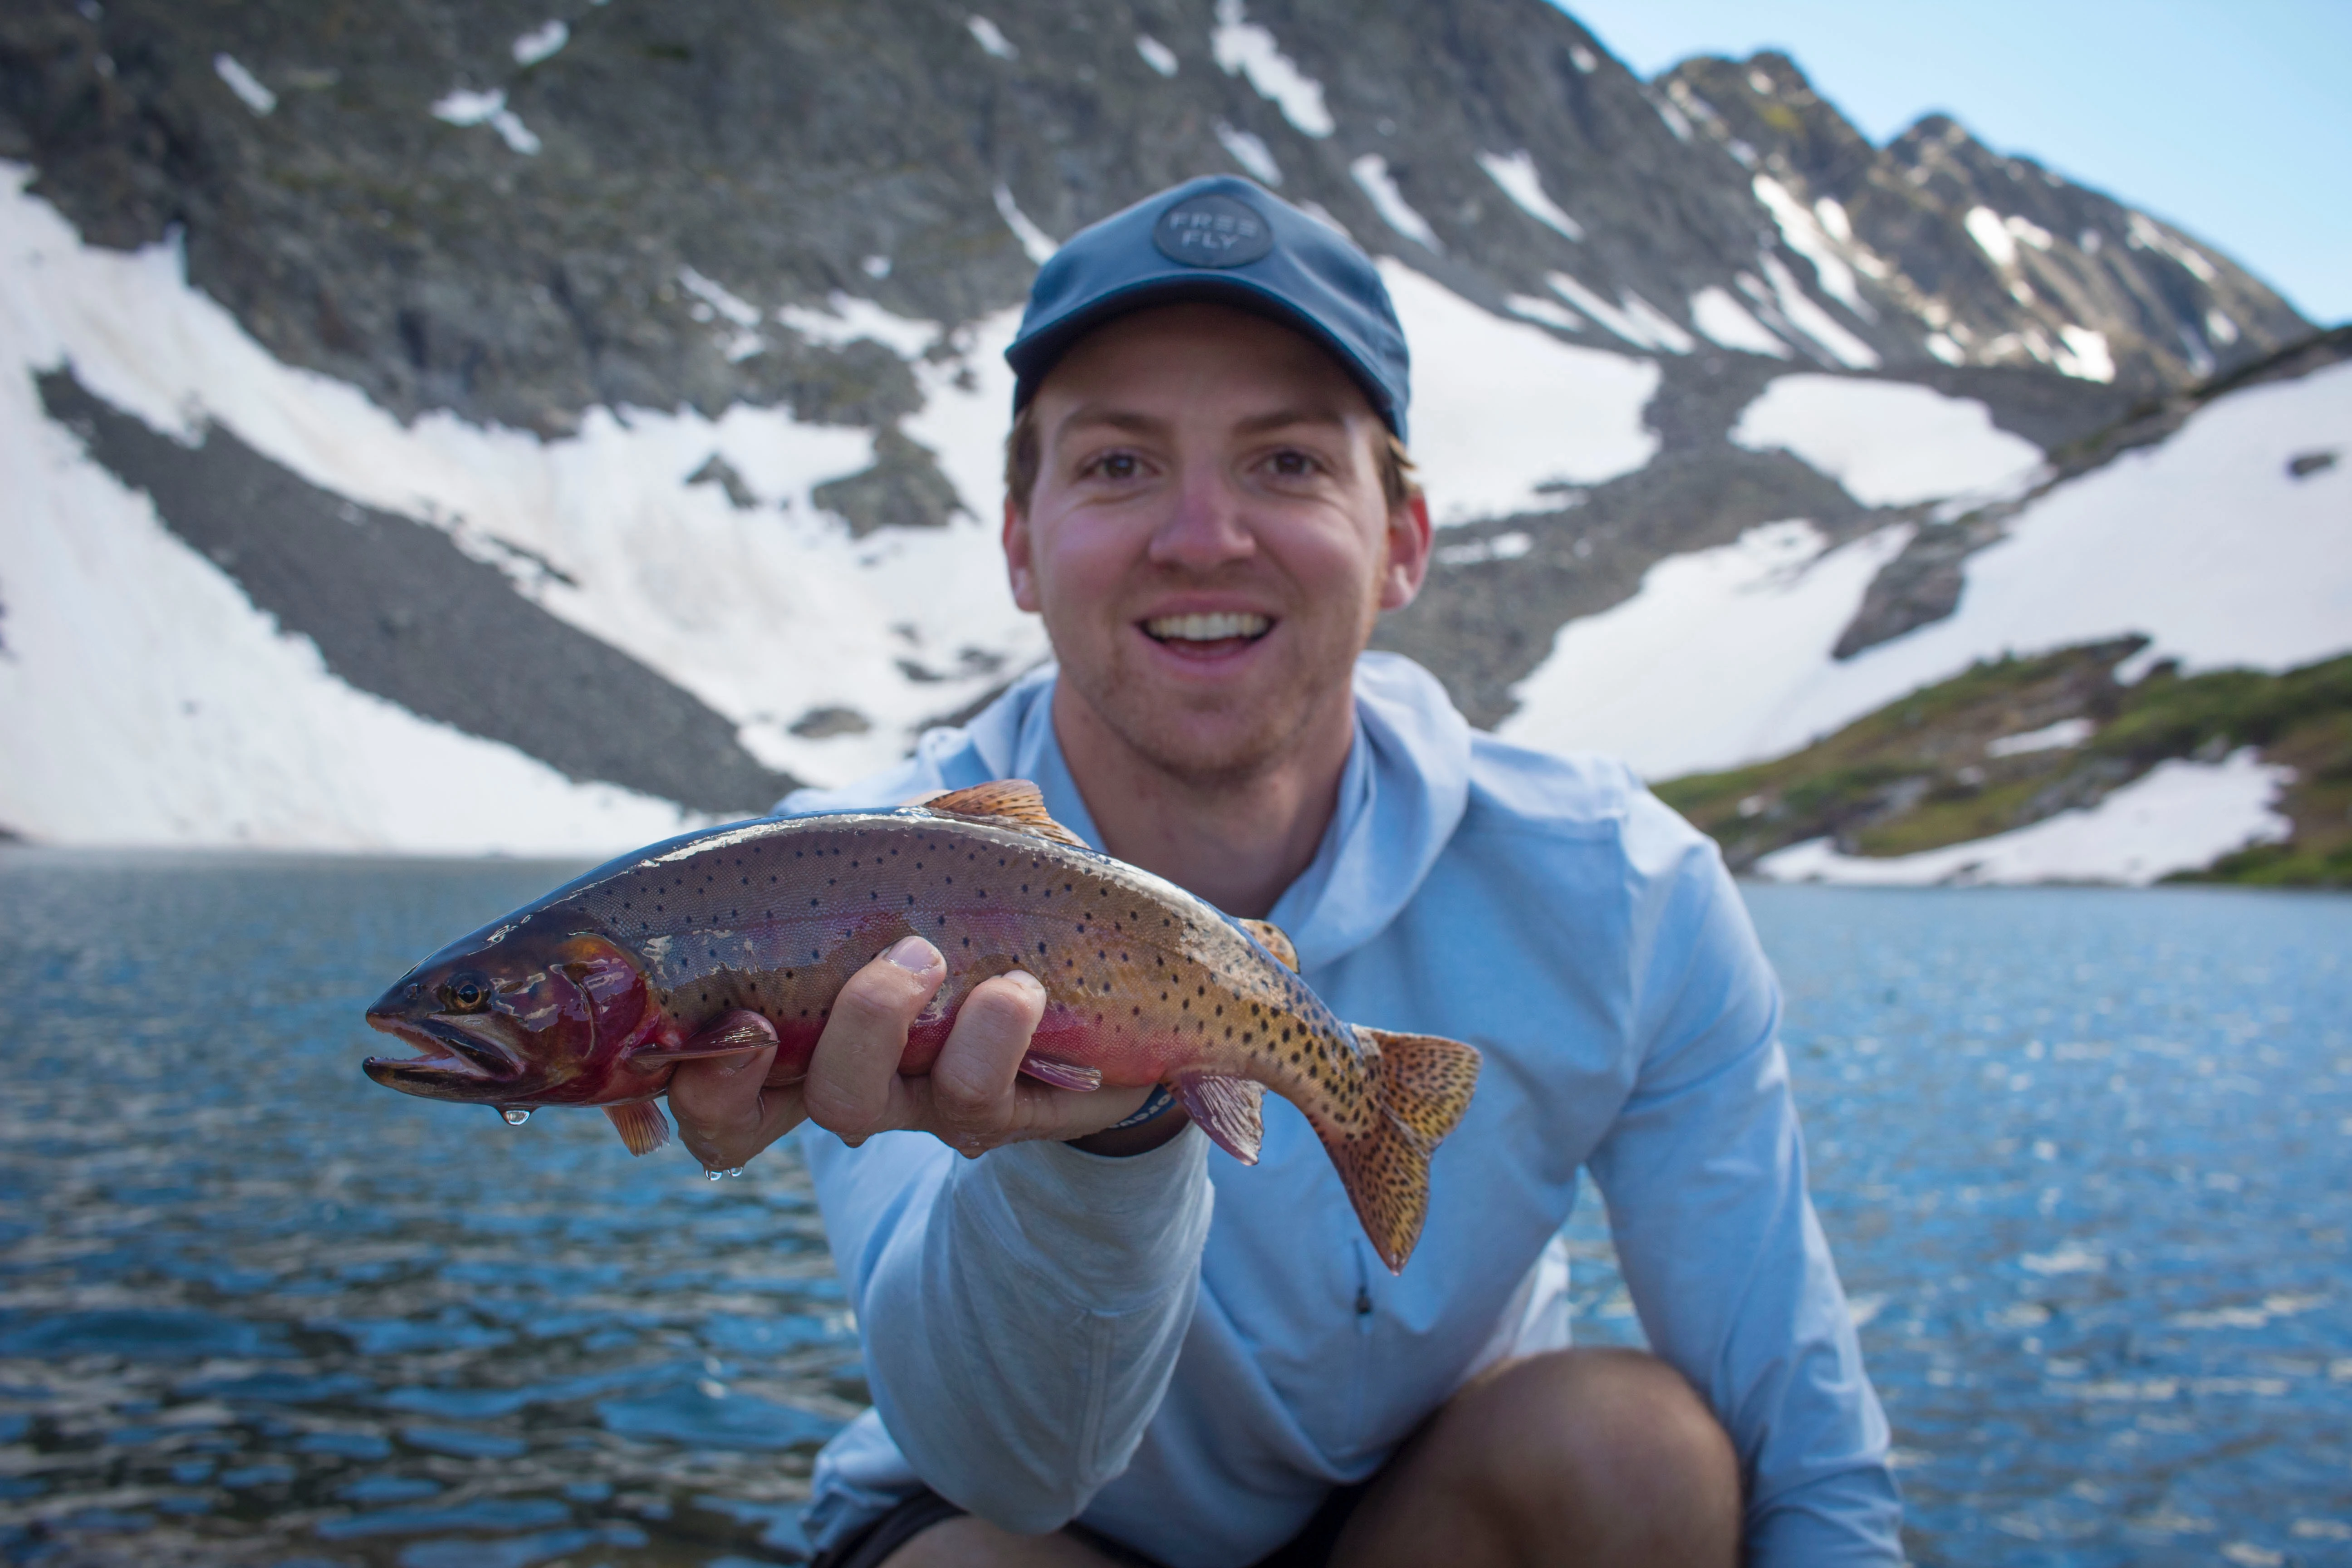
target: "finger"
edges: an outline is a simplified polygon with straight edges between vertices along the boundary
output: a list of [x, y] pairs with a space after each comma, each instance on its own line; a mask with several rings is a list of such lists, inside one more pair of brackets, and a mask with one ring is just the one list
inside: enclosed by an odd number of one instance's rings
[[1020, 1065], [1045, 1008], [1046, 995], [1043, 985], [1026, 972], [1016, 970], [980, 984], [961, 1004], [949, 1036], [927, 1080], [930, 1131], [958, 1148], [988, 1145], [1013, 1123], [1020, 1104], [1015, 1091]]
[[684, 1062], [674, 1071], [668, 1089], [670, 1109], [678, 1125], [681, 1141], [706, 1168], [723, 1170], [740, 1167], [803, 1119], [798, 1087], [770, 1089], [765, 1082], [774, 1054], [773, 1047], [744, 1056]]
[[945, 961], [929, 941], [910, 935], [851, 976], [835, 1000], [811, 1060], [803, 1092], [808, 1116], [855, 1147], [874, 1133], [905, 1124], [908, 1100], [897, 1073], [912, 1021], [946, 977]]

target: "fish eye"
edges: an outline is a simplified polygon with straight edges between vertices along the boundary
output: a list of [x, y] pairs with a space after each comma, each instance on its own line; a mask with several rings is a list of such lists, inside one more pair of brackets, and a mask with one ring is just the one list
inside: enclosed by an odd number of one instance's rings
[[494, 987], [488, 976], [477, 971], [463, 971], [452, 975], [439, 989], [439, 996], [447, 1010], [458, 1012], [477, 1011], [488, 1005], [494, 993]]

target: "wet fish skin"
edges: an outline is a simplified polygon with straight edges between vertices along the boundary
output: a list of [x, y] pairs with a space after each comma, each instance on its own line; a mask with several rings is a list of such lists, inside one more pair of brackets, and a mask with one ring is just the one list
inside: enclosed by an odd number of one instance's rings
[[1477, 1052], [1456, 1042], [1358, 1028], [1338, 1019], [1276, 952], [1288, 942], [1268, 926], [1254, 932], [1175, 885], [1082, 846], [1045, 815], [1034, 786], [1013, 780], [898, 810], [757, 821], [687, 836], [614, 861], [436, 953], [393, 985], [368, 1013], [370, 1025], [424, 1048], [415, 1060], [369, 1059], [370, 1077], [408, 1093], [512, 1108], [603, 1105], [634, 1152], [659, 1146], [668, 1131], [654, 1105], [680, 1061], [777, 1045], [770, 1085], [799, 1081], [844, 982], [908, 933], [924, 935], [946, 956], [948, 975], [910, 1030], [900, 1072], [928, 1072], [964, 998], [982, 981], [1019, 967], [1039, 979], [1048, 998], [1023, 1070], [1067, 1088], [1169, 1083], [1212, 1137], [1245, 1162], [1258, 1151], [1258, 1096], [1269, 1087], [1302, 1109], [1327, 1146], [1378, 1249], [1394, 1269], [1409, 1256], [1425, 1208], [1428, 1153], [1460, 1117], [1476, 1079]]

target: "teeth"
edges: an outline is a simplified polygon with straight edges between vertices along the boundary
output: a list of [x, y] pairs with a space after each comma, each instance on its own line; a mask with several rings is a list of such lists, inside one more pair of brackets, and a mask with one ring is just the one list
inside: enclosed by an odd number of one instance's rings
[[1244, 613], [1219, 613], [1162, 616], [1145, 622], [1145, 631], [1153, 637], [1167, 640], [1213, 641], [1237, 637], [1254, 637], [1265, 632], [1272, 624], [1268, 616]]

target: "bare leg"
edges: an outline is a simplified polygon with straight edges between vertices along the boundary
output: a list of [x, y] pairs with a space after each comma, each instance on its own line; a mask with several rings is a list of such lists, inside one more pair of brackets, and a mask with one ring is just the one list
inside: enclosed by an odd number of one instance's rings
[[1072, 1536], [1061, 1532], [1042, 1536], [1013, 1535], [973, 1516], [948, 1520], [921, 1532], [887, 1557], [882, 1568], [1113, 1568], [1110, 1560]]
[[1567, 1350], [1507, 1363], [1467, 1385], [1433, 1416], [1382, 1472], [1349, 1519], [1331, 1559], [1335, 1568], [1396, 1568], [1436, 1563], [1464, 1568], [1732, 1568], [1738, 1559], [1741, 1503], [1738, 1461], [1727, 1435], [1688, 1384], [1668, 1365], [1640, 1352]]

